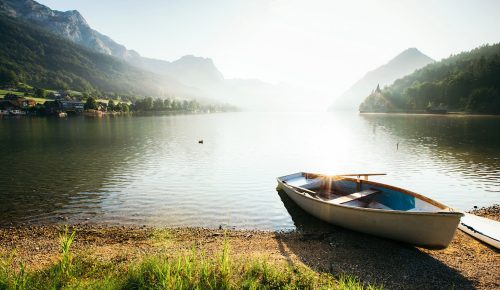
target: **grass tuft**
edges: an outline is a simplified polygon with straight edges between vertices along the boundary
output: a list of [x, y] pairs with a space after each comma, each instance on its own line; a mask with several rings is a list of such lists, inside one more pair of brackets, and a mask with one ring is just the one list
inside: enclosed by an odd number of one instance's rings
[[60, 259], [59, 266], [61, 274], [67, 276], [65, 277], [70, 277], [73, 269], [73, 255], [70, 250], [72, 244], [75, 238], [76, 230], [73, 230], [70, 235], [68, 232], [68, 227], [66, 226], [61, 233], [59, 237], [60, 251]]

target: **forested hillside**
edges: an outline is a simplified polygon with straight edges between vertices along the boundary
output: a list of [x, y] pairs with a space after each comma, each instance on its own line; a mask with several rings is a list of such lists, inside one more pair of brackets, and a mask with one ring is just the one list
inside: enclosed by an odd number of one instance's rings
[[481, 46], [469, 52], [465, 52], [455, 55], [436, 63], [430, 64], [408, 76], [397, 80], [390, 87], [385, 87], [380, 93], [376, 91], [366, 98], [360, 106], [360, 111], [419, 111], [437, 107], [446, 109], [450, 111], [463, 111], [472, 113], [493, 114], [500, 114], [500, 43], [498, 44]]
[[0, 82], [4, 84], [14, 83], [18, 81], [45, 88], [58, 89], [71, 89], [79, 91], [108, 91], [124, 93], [151, 94], [157, 94], [163, 91], [158, 84], [162, 81], [158, 77], [151, 73], [143, 71], [111, 56], [93, 52], [70, 41], [54, 35], [49, 32], [22, 21], [10, 17], [0, 13]]

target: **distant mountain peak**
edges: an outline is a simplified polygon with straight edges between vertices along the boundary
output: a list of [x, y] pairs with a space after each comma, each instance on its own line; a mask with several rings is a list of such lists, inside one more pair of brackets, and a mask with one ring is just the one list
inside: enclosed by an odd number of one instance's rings
[[88, 26], [88, 24], [84, 18], [77, 10], [61, 11], [53, 10], [48, 7], [37, 2], [32, 0], [0, 0], [0, 7], [8, 12], [11, 16], [38, 21], [58, 21], [56, 22], [71, 20], [80, 24]]
[[434, 62], [434, 60], [421, 52], [421, 51], [414, 47], [405, 50], [389, 61], [388, 63], [393, 63], [404, 62], [409, 60], [412, 59], [415, 61], [426, 60], [430, 62]]
[[415, 47], [411, 47], [409, 48], [408, 48], [399, 54], [414, 53], [423, 53]]
[[177, 63], [196, 64], [202, 64], [210, 66], [215, 66], [213, 61], [211, 58], [207, 58], [193, 55], [189, 54], [190, 55], [185, 55], [180, 58], [180, 59], [173, 61], [173, 63]]
[[208, 58], [197, 56], [190, 54], [186, 55], [185, 55], [180, 58], [180, 59], [185, 60], [195, 60], [193, 59], [200, 60], [210, 60], [210, 58]]
[[171, 67], [172, 73], [175, 72], [182, 82], [188, 80], [196, 85], [203, 86], [207, 85], [214, 82], [219, 82], [224, 79], [222, 74], [217, 68], [211, 58], [208, 58], [191, 55], [185, 55], [179, 59], [172, 62]]

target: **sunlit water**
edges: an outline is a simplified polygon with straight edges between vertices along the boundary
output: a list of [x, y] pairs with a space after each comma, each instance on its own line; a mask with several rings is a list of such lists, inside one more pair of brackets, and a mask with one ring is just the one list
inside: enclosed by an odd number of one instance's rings
[[[0, 225], [65, 222], [74, 223], [78, 222], [170, 226], [190, 226], [250, 228], [279, 230], [294, 229], [294, 222], [276, 191], [275, 177], [299, 171], [330, 173], [384, 172], [388, 174], [375, 180], [406, 188], [428, 196], [452, 207], [465, 210], [500, 202], [500, 118], [490, 117], [372, 115], [353, 115], [278, 113], [228, 113], [222, 114], [135, 117], [50, 119], [46, 118], [0, 118]], [[205, 144], [197, 144], [202, 138]]]

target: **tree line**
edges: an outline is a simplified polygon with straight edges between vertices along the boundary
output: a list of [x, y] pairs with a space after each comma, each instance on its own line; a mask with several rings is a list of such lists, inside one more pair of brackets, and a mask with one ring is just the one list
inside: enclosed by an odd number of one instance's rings
[[[197, 101], [191, 100], [190, 101], [186, 100], [181, 101], [169, 98], [165, 99], [158, 98], [154, 99], [151, 97], [144, 97], [146, 98], [136, 99], [134, 103], [129, 104], [125, 102], [116, 102], [113, 100], [109, 100], [106, 105], [106, 111], [124, 112], [135, 111], [137, 112], [154, 111], [158, 112], [163, 111], [171, 111], [194, 112], [199, 111], [202, 107]], [[100, 108], [99, 104], [96, 98], [92, 97], [88, 97], [85, 102], [84, 108], [87, 110], [99, 110]]]

